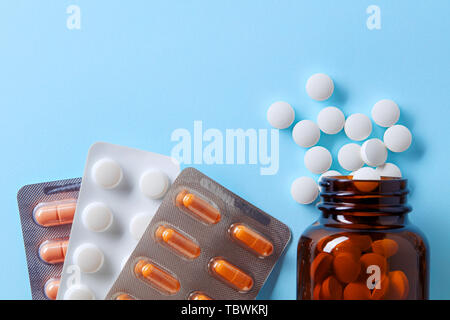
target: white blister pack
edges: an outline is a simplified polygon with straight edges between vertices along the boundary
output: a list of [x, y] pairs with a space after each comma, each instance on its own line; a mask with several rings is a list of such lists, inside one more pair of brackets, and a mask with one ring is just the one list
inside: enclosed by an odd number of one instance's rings
[[172, 181], [178, 176], [180, 170], [179, 165], [173, 158], [159, 154], [106, 143], [100, 142], [91, 146], [88, 155], [67, 251], [58, 294], [58, 299], [70, 300], [75, 299], [104, 299], [108, 291], [116, 279], [128, 257], [133, 250], [159, 206]]

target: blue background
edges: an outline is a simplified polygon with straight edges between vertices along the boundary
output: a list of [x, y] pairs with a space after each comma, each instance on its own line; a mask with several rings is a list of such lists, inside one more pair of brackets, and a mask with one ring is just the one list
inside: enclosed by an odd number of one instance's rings
[[[411, 182], [410, 202], [415, 209], [409, 218], [427, 235], [431, 248], [431, 299], [450, 299], [449, 210], [449, 132], [450, 44], [449, 1], [364, 1], [238, 0], [90, 1], [86, 0], [46, 1], [10, 1], [0, 2], [0, 136], [2, 149], [0, 191], [2, 201], [0, 243], [0, 298], [13, 299], [30, 298], [28, 278], [16, 200], [17, 189], [26, 184], [81, 176], [89, 145], [100, 140], [168, 154], [176, 143], [170, 141], [170, 135], [177, 127], [193, 131], [193, 120], [202, 120], [204, 129], [267, 128], [266, 109], [275, 100], [286, 100], [294, 106], [297, 119], [315, 119], [321, 108], [330, 105], [339, 106], [347, 116], [354, 112], [369, 114], [373, 104], [383, 98], [393, 98], [401, 108], [400, 123], [407, 125], [414, 135], [413, 146], [403, 154], [389, 155], [389, 160], [399, 165]], [[200, 169], [232, 190], [289, 225], [293, 233], [293, 240], [286, 255], [261, 293], [262, 298], [295, 299], [296, 243], [303, 230], [319, 216], [315, 206], [300, 206], [293, 201], [289, 192], [292, 181], [301, 175], [310, 175], [303, 166], [304, 150], [293, 143], [290, 129], [280, 133], [280, 170], [276, 176], [260, 176], [258, 165], [196, 165]], [[307, 98], [304, 87], [307, 78], [315, 72], [325, 72], [334, 79], [336, 90], [332, 98], [322, 104]], [[66, 29], [66, 9], [71, 3], [81, 7], [81, 30]], [[381, 30], [368, 31], [366, 9], [371, 3], [381, 7]], [[338, 137], [323, 136], [319, 143], [336, 151], [348, 141], [342, 132]], [[375, 126], [372, 137], [382, 137], [383, 129]], [[335, 157], [333, 167], [339, 170]]]

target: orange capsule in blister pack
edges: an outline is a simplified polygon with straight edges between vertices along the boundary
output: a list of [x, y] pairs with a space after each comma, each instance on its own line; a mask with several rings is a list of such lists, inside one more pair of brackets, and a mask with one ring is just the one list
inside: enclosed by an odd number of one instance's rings
[[273, 251], [273, 244], [268, 240], [252, 229], [242, 224], [235, 224], [231, 226], [229, 231], [232, 238], [245, 247], [262, 257], [266, 257], [271, 255]]
[[136, 264], [134, 269], [137, 276], [145, 281], [149, 283], [153, 286], [158, 290], [164, 293], [171, 295], [176, 294], [180, 289], [180, 282], [172, 275], [146, 260], [139, 260]]
[[172, 228], [161, 225], [156, 229], [155, 234], [155, 238], [188, 259], [193, 259], [197, 258], [200, 254], [201, 250], [197, 243], [185, 236], [179, 232]]
[[47, 298], [51, 300], [56, 300], [60, 284], [60, 279], [51, 279], [45, 284], [44, 291], [44, 292]]
[[47, 227], [55, 226], [60, 225], [69, 224], [73, 222], [73, 218], [75, 213], [77, 200], [73, 199], [68, 200], [51, 202], [40, 204], [36, 206], [33, 213], [34, 219], [36, 223], [42, 226]]
[[188, 300], [213, 300], [212, 298], [205, 294], [197, 291], [190, 294]]
[[210, 268], [213, 273], [225, 283], [241, 292], [246, 292], [250, 291], [253, 286], [253, 281], [252, 277], [237, 267], [225, 260], [221, 258], [214, 258], [210, 263]]
[[219, 222], [221, 218], [221, 215], [218, 209], [200, 197], [191, 193], [188, 193], [185, 189], [178, 194], [176, 198], [176, 202], [177, 206], [183, 207], [187, 209], [191, 213], [200, 220], [208, 224], [215, 224]]
[[122, 294], [118, 294], [115, 298], [115, 300], [137, 300], [134, 297], [126, 293], [120, 293]]
[[54, 264], [63, 263], [65, 258], [66, 253], [69, 240], [51, 240], [43, 242], [40, 246], [39, 251], [39, 255], [41, 259], [45, 262], [50, 264]]

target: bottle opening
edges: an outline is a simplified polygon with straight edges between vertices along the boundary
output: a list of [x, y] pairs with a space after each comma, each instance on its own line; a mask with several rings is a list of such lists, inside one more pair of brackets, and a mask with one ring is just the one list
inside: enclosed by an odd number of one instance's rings
[[411, 207], [407, 203], [407, 195], [409, 192], [407, 188], [407, 179], [390, 177], [382, 177], [381, 180], [353, 180], [351, 176], [332, 176], [322, 178], [320, 182], [320, 191], [321, 201], [317, 206], [321, 211], [329, 213], [357, 215], [399, 215], [407, 213], [411, 211]]

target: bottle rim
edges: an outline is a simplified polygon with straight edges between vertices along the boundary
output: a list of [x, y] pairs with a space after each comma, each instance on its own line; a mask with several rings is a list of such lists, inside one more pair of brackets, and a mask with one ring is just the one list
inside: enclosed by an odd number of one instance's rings
[[411, 211], [411, 207], [407, 204], [407, 196], [409, 192], [407, 186], [409, 181], [405, 178], [383, 177], [379, 180], [354, 180], [350, 176], [333, 176], [323, 177], [319, 183], [321, 191], [320, 194], [321, 200], [317, 206], [321, 211], [331, 213], [343, 213], [357, 215], [399, 215], [407, 213]]

